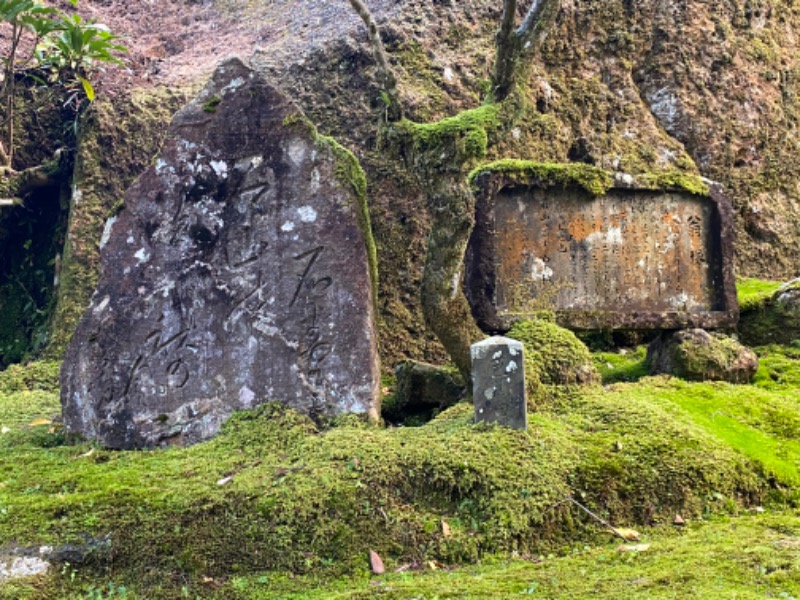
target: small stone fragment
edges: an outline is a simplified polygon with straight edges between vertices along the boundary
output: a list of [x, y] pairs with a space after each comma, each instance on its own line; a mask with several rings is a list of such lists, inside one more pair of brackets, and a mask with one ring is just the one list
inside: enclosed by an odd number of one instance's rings
[[0, 584], [17, 579], [39, 575], [46, 573], [50, 567], [50, 563], [37, 557], [4, 557], [0, 559]]

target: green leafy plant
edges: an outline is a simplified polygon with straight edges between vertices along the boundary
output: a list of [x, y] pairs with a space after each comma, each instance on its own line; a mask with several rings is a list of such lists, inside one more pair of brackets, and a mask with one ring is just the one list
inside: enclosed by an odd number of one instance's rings
[[13, 115], [15, 111], [16, 81], [18, 71], [30, 67], [33, 57], [32, 52], [21, 60], [20, 52], [27, 37], [33, 37], [33, 43], [28, 39], [28, 48], [34, 47], [45, 36], [52, 32], [55, 26], [53, 18], [56, 10], [44, 6], [30, 0], [0, 0], [0, 21], [10, 29], [8, 50], [1, 58], [3, 66], [3, 80], [0, 89], [0, 95], [5, 112], [5, 139], [0, 141], [0, 162], [4, 166], [10, 166], [13, 153], [14, 133]]
[[[81, 88], [90, 102], [95, 99], [95, 92], [89, 78], [97, 62], [124, 64], [114, 53], [126, 52], [126, 48], [116, 42], [118, 36], [112, 34], [106, 26], [89, 20], [84, 20], [80, 15], [59, 13], [53, 33], [43, 38], [35, 53], [40, 64], [49, 68], [55, 80], [61, 80], [72, 92]], [[77, 98], [73, 92], [70, 97], [71, 102]]]
[[[125, 47], [117, 43], [118, 36], [113, 35], [105, 25], [45, 6], [34, 0], [0, 0], [0, 26], [9, 30], [7, 36], [10, 42], [5, 53], [1, 55], [3, 80], [0, 86], [0, 104], [3, 109], [3, 132], [0, 141], [0, 166], [11, 168], [14, 149], [14, 128], [16, 115], [17, 81], [25, 76], [50, 92], [65, 94], [64, 105], [78, 112], [83, 104], [84, 98], [90, 102], [96, 97], [91, 77], [97, 63], [122, 63], [117, 55], [126, 51]], [[46, 101], [52, 101], [52, 95], [46, 94]], [[76, 7], [79, 0], [69, 0]]]

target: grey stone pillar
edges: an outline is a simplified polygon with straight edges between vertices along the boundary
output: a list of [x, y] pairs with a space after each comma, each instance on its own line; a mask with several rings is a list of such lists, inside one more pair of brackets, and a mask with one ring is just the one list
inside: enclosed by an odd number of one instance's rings
[[521, 342], [501, 336], [495, 336], [472, 345], [471, 350], [473, 393], [476, 422], [495, 422], [506, 427], [527, 430], [527, 410], [523, 347]]

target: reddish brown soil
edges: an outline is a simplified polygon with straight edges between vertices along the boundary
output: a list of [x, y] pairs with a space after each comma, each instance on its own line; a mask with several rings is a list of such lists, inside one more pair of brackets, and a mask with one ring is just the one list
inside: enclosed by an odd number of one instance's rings
[[[159, 84], [176, 84], [207, 75], [221, 58], [231, 55], [250, 56], [255, 43], [255, 34], [245, 21], [222, 16], [212, 3], [180, 0], [83, 0], [77, 10], [81, 15], [107, 25], [113, 32], [121, 36], [121, 43], [129, 49], [124, 58], [127, 68], [107, 67], [96, 77], [106, 93], [115, 94], [127, 88]], [[66, 9], [71, 5], [63, 0], [59, 3]]]

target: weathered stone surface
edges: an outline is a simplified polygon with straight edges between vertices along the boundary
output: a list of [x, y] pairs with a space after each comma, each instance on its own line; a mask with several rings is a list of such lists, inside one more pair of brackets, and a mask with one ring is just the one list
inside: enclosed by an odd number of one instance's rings
[[384, 418], [393, 423], [407, 421], [409, 418], [427, 420], [437, 412], [454, 405], [464, 396], [465, 387], [457, 370], [451, 367], [442, 367], [417, 361], [406, 361], [395, 368], [396, 380], [396, 387], [394, 395], [390, 403], [384, 401], [382, 411]]
[[655, 191], [614, 187], [604, 196], [594, 196], [580, 187], [550, 188], [516, 182], [500, 174], [486, 173], [477, 179], [481, 190], [476, 209], [476, 224], [467, 254], [465, 291], [479, 325], [485, 332], [506, 332], [513, 322], [542, 309], [556, 310], [559, 324], [578, 329], [715, 327], [735, 325], [737, 314], [733, 269], [733, 231], [731, 207], [715, 185], [707, 197], [680, 191]]
[[500, 336], [495, 336], [471, 345], [473, 394], [476, 422], [494, 422], [507, 427], [518, 429], [527, 429], [527, 410], [524, 350], [523, 344], [516, 340]]
[[62, 403], [66, 429], [120, 449], [166, 443], [191, 443], [213, 436], [232, 411], [278, 400], [316, 417], [356, 411], [377, 418], [379, 385], [366, 209], [356, 181], [344, 179], [359, 170], [354, 158], [319, 137], [285, 96], [236, 59], [222, 64], [203, 93], [175, 116], [161, 155], [126, 194], [126, 210], [108, 222], [102, 241], [103, 272], [99, 286], [70, 344], [62, 371]]
[[651, 374], [671, 374], [685, 379], [699, 381], [715, 380], [733, 383], [749, 383], [755, 375], [759, 364], [757, 354], [734, 339], [719, 333], [710, 333], [700, 329], [691, 329], [663, 334], [648, 346], [647, 358], [650, 365]]

